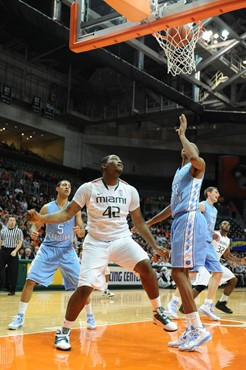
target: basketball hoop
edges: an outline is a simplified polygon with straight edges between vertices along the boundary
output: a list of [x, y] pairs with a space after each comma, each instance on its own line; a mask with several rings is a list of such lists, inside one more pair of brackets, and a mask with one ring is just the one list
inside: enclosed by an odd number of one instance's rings
[[191, 74], [196, 68], [195, 57], [194, 52], [196, 44], [202, 34], [202, 22], [199, 21], [198, 23], [189, 24], [182, 26], [170, 28], [165, 30], [165, 36], [158, 32], [153, 33], [153, 35], [159, 43], [160, 47], [164, 50], [167, 60], [168, 73], [170, 73], [174, 76], [181, 74]]

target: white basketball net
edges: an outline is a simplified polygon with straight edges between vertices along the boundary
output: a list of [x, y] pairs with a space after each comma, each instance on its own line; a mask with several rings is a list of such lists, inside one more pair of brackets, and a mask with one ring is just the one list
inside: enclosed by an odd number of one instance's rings
[[164, 50], [167, 60], [168, 73], [170, 73], [174, 76], [181, 74], [191, 74], [196, 68], [194, 49], [198, 40], [202, 34], [202, 24], [201, 22], [191, 25], [187, 29], [188, 31], [185, 37], [181, 37], [180, 31], [181, 27], [172, 27], [172, 37], [168, 32], [168, 30], [165, 31], [165, 35], [163, 35], [159, 32], [154, 33], [153, 35], [159, 43], [160, 47]]

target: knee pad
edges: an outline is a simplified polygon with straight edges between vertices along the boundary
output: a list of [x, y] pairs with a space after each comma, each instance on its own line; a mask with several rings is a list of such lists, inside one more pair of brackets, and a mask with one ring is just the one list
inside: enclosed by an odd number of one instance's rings
[[200, 293], [207, 288], [206, 287], [205, 285], [197, 285], [193, 287]]

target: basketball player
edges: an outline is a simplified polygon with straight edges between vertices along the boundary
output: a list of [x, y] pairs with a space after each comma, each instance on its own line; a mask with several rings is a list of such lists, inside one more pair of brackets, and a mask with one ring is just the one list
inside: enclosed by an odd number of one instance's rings
[[132, 239], [130, 230], [126, 219], [129, 213], [140, 234], [155, 251], [164, 258], [168, 257], [168, 252], [165, 248], [158, 246], [153, 236], [145, 223], [141, 214], [139, 196], [137, 190], [119, 178], [123, 170], [123, 163], [117, 155], [110, 155], [101, 160], [102, 178], [83, 184], [77, 191], [71, 203], [64, 209], [54, 214], [44, 215], [39, 214], [34, 210], [29, 211], [29, 219], [35, 222], [57, 223], [67, 221], [86, 205], [88, 214], [87, 235], [84, 241], [80, 275], [78, 287], [69, 300], [63, 326], [56, 334], [55, 341], [55, 347], [62, 350], [71, 350], [70, 335], [72, 326], [85, 304], [93, 289], [103, 290], [105, 286], [105, 278], [104, 273], [110, 260], [125, 268], [139, 274], [144, 288], [151, 302], [153, 309], [153, 322], [167, 331], [177, 331], [177, 326], [164, 313], [164, 309], [161, 304], [156, 276], [151, 266], [147, 253]]
[[[213, 240], [214, 230], [218, 212], [214, 205], [218, 200], [220, 195], [216, 187], [209, 187], [204, 191], [204, 195], [207, 200], [200, 202], [199, 206], [200, 210], [203, 214], [207, 222], [207, 227], [206, 248], [207, 252], [205, 262], [205, 268], [211, 272], [211, 276], [208, 288], [207, 297], [202, 305], [199, 310], [204, 314], [213, 320], [221, 320], [218, 316], [214, 314], [213, 309], [213, 298], [215, 295], [219, 285], [223, 273], [222, 268], [217, 255], [214, 248], [211, 244]], [[179, 303], [179, 295], [178, 290], [172, 298], [172, 300], [168, 303], [167, 308], [170, 313], [171, 318], [177, 316], [177, 311]], [[200, 289], [199, 283], [196, 290], [193, 290], [193, 296], [195, 299], [198, 294], [195, 293]], [[203, 270], [195, 267], [194, 267], [194, 271], [199, 271]]]
[[189, 268], [204, 266], [206, 255], [206, 236], [207, 224], [205, 219], [199, 209], [199, 200], [200, 192], [205, 170], [205, 162], [199, 155], [199, 151], [196, 145], [188, 141], [186, 137], [187, 121], [185, 115], [179, 116], [180, 126], [176, 131], [183, 147], [181, 152], [182, 162], [181, 167], [177, 170], [172, 183], [172, 189], [171, 204], [147, 222], [148, 227], [171, 216], [174, 218], [171, 229], [171, 254], [172, 276], [180, 293], [186, 318], [186, 330], [178, 340], [167, 343], [171, 347], [177, 347], [182, 351], [192, 351], [202, 344], [211, 339], [211, 335], [202, 325], [195, 303], [189, 278]]
[[[230, 252], [230, 240], [227, 236], [230, 230], [230, 223], [227, 221], [223, 221], [220, 225], [220, 230], [214, 232], [219, 236], [211, 242], [219, 259], [223, 256], [227, 260], [236, 263], [242, 264], [246, 264], [246, 258], [240, 258], [233, 256]], [[223, 272], [222, 277], [220, 281], [220, 285], [227, 283], [226, 284], [221, 297], [215, 305], [216, 308], [228, 314], [232, 314], [233, 312], [227, 305], [227, 301], [230, 295], [234, 289], [237, 283], [237, 279], [230, 269], [222, 265], [221, 265]], [[199, 273], [195, 282], [194, 281], [195, 289], [195, 296], [197, 296], [207, 287], [210, 277], [210, 275], [206, 268], [202, 268]]]
[[[21, 297], [18, 314], [8, 326], [8, 328], [14, 330], [22, 327], [24, 322], [25, 314], [29, 302], [32, 296], [33, 290], [36, 284], [39, 284], [47, 287], [50, 284], [57, 269], [60, 268], [63, 277], [66, 290], [75, 290], [78, 284], [80, 265], [78, 258], [72, 244], [74, 233], [79, 237], [84, 236], [85, 232], [83, 223], [81, 217], [81, 213], [79, 210], [70, 221], [64, 222], [60, 222], [54, 225], [47, 225], [45, 238], [36, 256], [31, 265]], [[68, 198], [71, 192], [71, 186], [70, 182], [66, 180], [62, 180], [56, 185], [57, 196], [56, 200], [46, 204], [40, 209], [40, 214], [44, 215], [52, 213], [66, 208], [69, 203]], [[86, 305], [87, 317], [87, 329], [96, 329], [96, 324], [94, 316], [92, 312], [89, 300]], [[31, 239], [37, 240], [38, 236], [38, 231], [43, 224], [38, 222], [33, 224], [30, 230]]]

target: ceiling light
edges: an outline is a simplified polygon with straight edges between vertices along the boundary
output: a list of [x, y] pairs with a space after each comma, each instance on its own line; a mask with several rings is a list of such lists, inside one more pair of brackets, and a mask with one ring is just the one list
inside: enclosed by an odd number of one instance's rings
[[203, 32], [202, 37], [205, 41], [209, 42], [213, 33], [211, 30], [206, 31], [208, 30], [205, 31]]
[[218, 44], [218, 40], [214, 40], [214, 44]]
[[223, 39], [227, 39], [229, 34], [230, 33], [226, 30], [223, 30], [221, 34], [223, 38]]
[[2, 130], [5, 131], [5, 127], [4, 126]]
[[21, 133], [22, 136], [24, 136], [24, 133]]
[[219, 34], [217, 33], [216, 32], [213, 36], [214, 39], [218, 39], [219, 38]]
[[246, 60], [243, 60], [242, 63], [245, 64], [246, 64]]
[[32, 135], [30, 135], [29, 138], [32, 138]]

